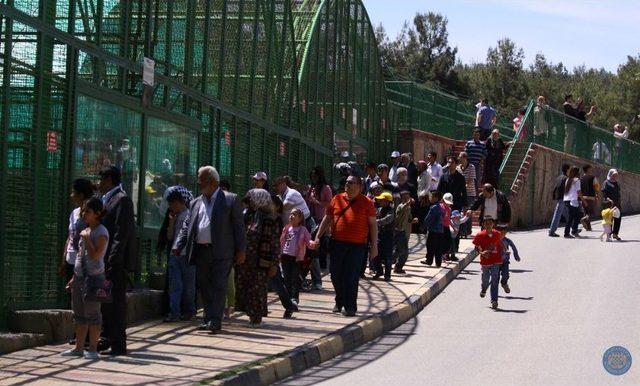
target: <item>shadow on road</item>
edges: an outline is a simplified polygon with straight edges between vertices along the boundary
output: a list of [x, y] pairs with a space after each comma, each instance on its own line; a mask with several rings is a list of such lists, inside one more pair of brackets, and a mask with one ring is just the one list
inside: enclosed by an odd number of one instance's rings
[[302, 372], [276, 384], [277, 385], [303, 386], [316, 384], [343, 375], [375, 361], [381, 358], [393, 350], [399, 347], [415, 334], [418, 324], [418, 320], [414, 318], [404, 324], [380, 337], [359, 347], [353, 351], [346, 353], [318, 366]]

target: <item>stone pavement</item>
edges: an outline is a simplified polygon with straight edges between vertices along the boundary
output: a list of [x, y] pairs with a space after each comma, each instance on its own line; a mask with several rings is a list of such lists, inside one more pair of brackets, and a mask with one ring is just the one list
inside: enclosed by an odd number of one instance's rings
[[[455, 265], [445, 263], [441, 269], [427, 267], [417, 262], [424, 257], [424, 238], [419, 239], [414, 235], [411, 240], [411, 256], [405, 269], [408, 274], [401, 276], [394, 275], [392, 282], [360, 280], [358, 318], [347, 318], [331, 312], [334, 302], [334, 296], [329, 277], [324, 278], [324, 290], [319, 293], [301, 293], [300, 312], [295, 314], [293, 319], [282, 319], [283, 310], [275, 294], [270, 293], [269, 302], [270, 315], [263, 320], [263, 326], [258, 329], [249, 328], [247, 316], [237, 313], [233, 315], [230, 322], [223, 325], [223, 334], [214, 335], [196, 330], [196, 323], [165, 323], [154, 321], [127, 329], [130, 354], [126, 357], [103, 359], [92, 361], [59, 356], [69, 345], [53, 345], [15, 352], [0, 357], [0, 385], [41, 384], [51, 385], [78, 382], [83, 384], [104, 385], [120, 384], [124, 385], [145, 384], [182, 385], [216, 379], [231, 375], [254, 364], [304, 345], [309, 344], [346, 326], [384, 311], [404, 301], [433, 277]], [[471, 240], [461, 240], [460, 250], [464, 251], [471, 246]]]

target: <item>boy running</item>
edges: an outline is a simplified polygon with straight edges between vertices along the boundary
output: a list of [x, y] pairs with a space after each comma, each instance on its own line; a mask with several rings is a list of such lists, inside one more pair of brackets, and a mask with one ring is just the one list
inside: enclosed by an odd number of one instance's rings
[[482, 279], [480, 297], [485, 298], [487, 288], [491, 287], [490, 291], [491, 297], [491, 305], [494, 310], [498, 308], [498, 295], [499, 271], [502, 260], [502, 245], [500, 237], [500, 233], [493, 229], [494, 223], [493, 217], [485, 216], [483, 220], [483, 230], [475, 236], [473, 242], [480, 256], [480, 263], [482, 267]]
[[513, 250], [514, 257], [517, 262], [521, 260], [517, 249], [515, 245], [512, 240], [506, 237], [507, 233], [507, 225], [501, 224], [496, 226], [496, 230], [500, 232], [502, 243], [502, 255], [503, 261], [500, 267], [501, 284], [506, 294], [510, 294], [510, 288], [508, 284], [509, 276], [510, 278], [509, 271], [510, 257], [511, 253], [509, 249]]

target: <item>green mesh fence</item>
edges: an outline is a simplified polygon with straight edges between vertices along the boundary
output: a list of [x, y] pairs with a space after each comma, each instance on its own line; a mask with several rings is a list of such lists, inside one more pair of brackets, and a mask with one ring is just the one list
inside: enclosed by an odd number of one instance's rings
[[[195, 190], [195, 174], [199, 165], [214, 164], [236, 192], [244, 192], [251, 184], [251, 174], [264, 169], [271, 176], [287, 174], [304, 183], [312, 166], [321, 165], [329, 172], [344, 149], [352, 160], [381, 159], [393, 149], [398, 111], [388, 104], [373, 31], [361, 0], [134, 0], [130, 1], [108, 0], [0, 0], [0, 158], [0, 253], [0, 327], [12, 309], [60, 306], [64, 304], [63, 284], [56, 272], [62, 257], [70, 205], [67, 198], [73, 177], [95, 178], [100, 166], [117, 165], [123, 170], [123, 186], [134, 201], [143, 271], [132, 279], [141, 285], [152, 284], [157, 273], [164, 271], [164, 259], [155, 252], [156, 235], [165, 209], [161, 196], [166, 187], [177, 182]], [[141, 62], [145, 56], [155, 61], [154, 85], [144, 85]]]
[[637, 157], [640, 152], [640, 143], [615, 137], [612, 131], [605, 130], [585, 122], [566, 115], [561, 112], [546, 106], [535, 106], [528, 127], [533, 129], [527, 130], [526, 140], [531, 141], [550, 148], [596, 162], [608, 165], [623, 170], [635, 173], [640, 173], [640, 165], [637, 161]]
[[[424, 131], [454, 139], [463, 140], [471, 138], [475, 124], [476, 108], [473, 103], [442, 92], [425, 87], [413, 82], [399, 81], [388, 81], [386, 85], [389, 102], [398, 111], [399, 129]], [[495, 127], [500, 131], [502, 138], [509, 141], [513, 137], [514, 131], [511, 117], [499, 115]]]

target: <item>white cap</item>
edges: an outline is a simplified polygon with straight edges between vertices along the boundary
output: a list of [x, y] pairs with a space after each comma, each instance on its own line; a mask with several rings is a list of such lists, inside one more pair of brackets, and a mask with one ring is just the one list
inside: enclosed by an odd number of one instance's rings
[[267, 175], [265, 172], [259, 171], [252, 177], [255, 180], [262, 180], [267, 181], [268, 179]]
[[391, 158], [396, 158], [400, 157], [400, 152], [398, 151], [393, 151], [391, 155]]
[[445, 193], [443, 197], [443, 201], [447, 204], [449, 205], [453, 205], [453, 195], [450, 193]]

